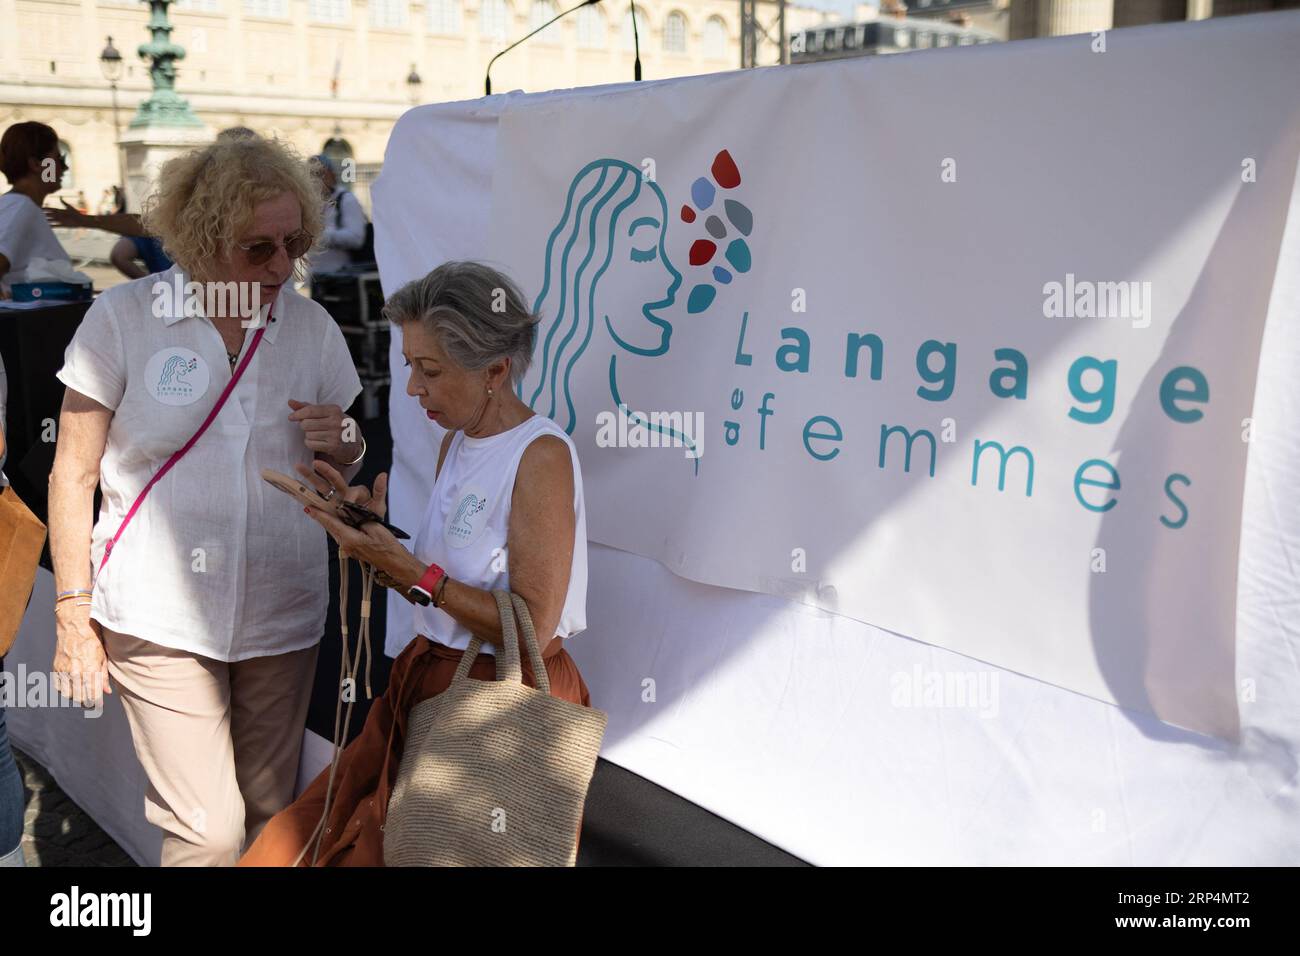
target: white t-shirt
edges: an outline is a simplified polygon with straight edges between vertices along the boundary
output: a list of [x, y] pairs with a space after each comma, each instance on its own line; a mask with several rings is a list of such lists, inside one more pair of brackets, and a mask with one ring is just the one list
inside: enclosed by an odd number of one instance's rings
[[67, 254], [59, 242], [40, 207], [26, 195], [12, 191], [0, 196], [0, 251], [10, 262], [10, 272], [2, 279], [7, 286], [10, 274], [25, 269], [32, 258], [69, 260]]
[[[341, 330], [321, 306], [284, 288], [279, 295], [259, 348], [218, 416], [185, 456], [154, 486], [117, 543], [108, 564], [95, 580], [91, 616], [108, 628], [156, 643], [228, 662], [304, 649], [321, 639], [328, 599], [327, 536], [294, 499], [261, 480], [263, 467], [296, 476], [294, 465], [313, 461], [300, 425], [289, 421], [289, 399], [348, 408], [362, 389]], [[183, 307], [154, 310], [154, 285], [187, 278], [177, 267], [114, 287], [94, 301], [67, 350], [58, 379], [114, 411], [99, 474], [104, 501], [92, 534], [92, 571], [98, 570], [103, 551], [144, 485], [202, 424], [232, 374], [218, 329], [204, 316], [183, 317]], [[245, 355], [257, 330], [245, 331]]]
[[[543, 435], [557, 435], [568, 445], [573, 463], [575, 535], [568, 591], [555, 635], [536, 635], [542, 649], [553, 636], [568, 638], [586, 629], [585, 606], [587, 583], [587, 539], [582, 478], [575, 446], [559, 424], [537, 413], [514, 428], [487, 438], [472, 438], [459, 431], [452, 438], [413, 547], [413, 554], [424, 563], [437, 563], [455, 581], [486, 590], [509, 589], [509, 558], [506, 546], [517, 467], [529, 443]], [[454, 649], [465, 649], [474, 635], [440, 608], [415, 605], [414, 614], [416, 632]], [[483, 653], [496, 653], [493, 645], [483, 644]]]

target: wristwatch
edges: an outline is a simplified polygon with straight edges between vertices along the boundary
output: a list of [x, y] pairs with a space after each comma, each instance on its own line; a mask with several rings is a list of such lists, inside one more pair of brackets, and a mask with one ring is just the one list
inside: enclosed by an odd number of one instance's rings
[[432, 603], [434, 594], [441, 579], [446, 577], [445, 571], [435, 563], [429, 565], [418, 582], [410, 587], [406, 595], [407, 599], [423, 606], [428, 606]]

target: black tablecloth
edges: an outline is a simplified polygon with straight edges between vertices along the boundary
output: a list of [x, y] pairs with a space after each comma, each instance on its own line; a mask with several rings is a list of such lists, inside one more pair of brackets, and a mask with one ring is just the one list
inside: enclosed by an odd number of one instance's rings
[[[8, 455], [4, 470], [13, 488], [33, 512], [43, 521], [47, 521], [47, 487], [55, 450], [55, 432], [65, 388], [55, 375], [62, 366], [65, 351], [89, 306], [89, 301], [54, 305], [34, 310], [0, 310], [0, 355], [3, 359], [8, 381], [6, 436]], [[41, 561], [48, 568], [48, 551]]]

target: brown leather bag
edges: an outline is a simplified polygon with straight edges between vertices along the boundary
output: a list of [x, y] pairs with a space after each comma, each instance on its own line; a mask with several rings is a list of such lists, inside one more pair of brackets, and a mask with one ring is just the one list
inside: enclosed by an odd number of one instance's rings
[[46, 536], [46, 526], [30, 511], [11, 487], [0, 488], [0, 658], [9, 651], [15, 640], [29, 601]]

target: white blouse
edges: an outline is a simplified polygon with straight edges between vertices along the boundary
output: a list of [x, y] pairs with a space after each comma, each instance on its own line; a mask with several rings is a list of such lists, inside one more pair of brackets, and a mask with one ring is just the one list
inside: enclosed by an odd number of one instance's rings
[[43, 209], [26, 195], [12, 191], [0, 196], [0, 252], [9, 260], [10, 270], [0, 282], [8, 288], [13, 274], [26, 270], [32, 259], [65, 260], [69, 258], [45, 216]]
[[[362, 389], [343, 335], [331, 316], [315, 302], [282, 288], [256, 354], [218, 416], [191, 449], [153, 488], [116, 544], [109, 562], [95, 580], [91, 616], [105, 627], [155, 643], [228, 662], [304, 649], [321, 639], [328, 599], [327, 536], [294, 499], [261, 480], [263, 467], [296, 476], [294, 465], [313, 461], [299, 424], [289, 421], [289, 399], [348, 408]], [[114, 411], [100, 468], [103, 502], [91, 538], [92, 573], [98, 570], [104, 549], [144, 485], [201, 425], [232, 375], [221, 333], [205, 316], [184, 316], [183, 305], [154, 295], [157, 282], [172, 286], [178, 265], [168, 271], [122, 284], [103, 293], [91, 306], [67, 350], [59, 380]], [[242, 359], [257, 330], [248, 329]]]
[[[585, 606], [587, 583], [587, 539], [582, 478], [576, 450], [570, 437], [552, 420], [538, 413], [513, 428], [491, 437], [472, 438], [459, 431], [452, 438], [413, 547], [413, 554], [424, 563], [437, 563], [455, 581], [483, 589], [509, 589], [509, 556], [506, 548], [513, 493], [518, 465], [528, 445], [541, 435], [555, 435], [567, 443], [573, 464], [575, 529], [569, 584], [556, 635], [536, 635], [542, 649], [553, 636], [570, 637], [586, 629]], [[473, 634], [440, 608], [416, 605], [414, 611], [416, 632], [456, 650], [467, 648]], [[495, 653], [495, 647], [484, 643], [482, 653]]]

